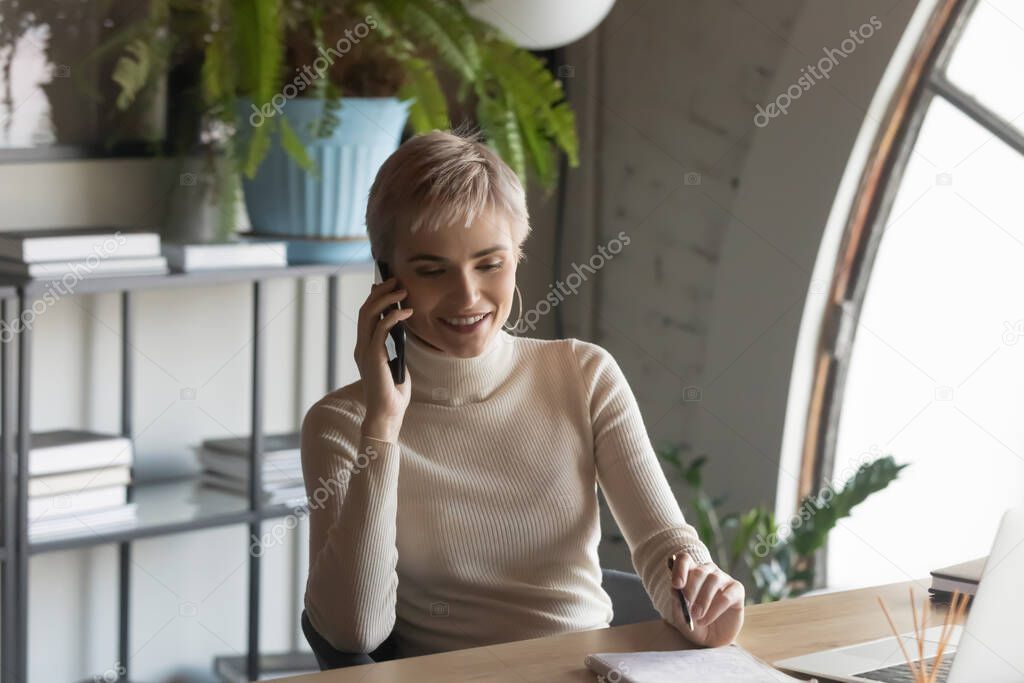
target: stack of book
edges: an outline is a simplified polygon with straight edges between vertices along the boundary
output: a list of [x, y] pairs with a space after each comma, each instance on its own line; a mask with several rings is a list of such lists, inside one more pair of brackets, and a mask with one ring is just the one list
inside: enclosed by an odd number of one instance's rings
[[135, 504], [127, 502], [128, 486], [131, 482], [131, 466], [133, 458], [132, 440], [120, 436], [73, 430], [59, 430], [32, 434], [29, 454], [28, 517], [30, 541], [49, 540], [56, 537], [101, 532], [132, 525], [136, 515]]
[[986, 556], [965, 562], [931, 571], [932, 581], [929, 591], [932, 599], [941, 602], [949, 602], [955, 590], [970, 596], [975, 595], [982, 576], [985, 564], [988, 558]]
[[[301, 467], [299, 437], [298, 432], [274, 435], [266, 435], [263, 440], [260, 499], [267, 504], [305, 504], [306, 496]], [[202, 467], [201, 481], [203, 485], [242, 495], [248, 494], [250, 442], [248, 438], [220, 438], [204, 440], [197, 450], [199, 462]]]
[[291, 264], [303, 264], [324, 263], [341, 265], [368, 262], [372, 261], [369, 239], [364, 238], [342, 237], [338, 238], [287, 236], [248, 231], [239, 233], [239, 238], [252, 242], [267, 242], [275, 244], [284, 244], [287, 255], [287, 262]]
[[0, 276], [5, 275], [38, 279], [58, 279], [70, 275], [80, 279], [103, 277], [163, 274], [168, 272], [166, 257], [161, 255], [160, 236], [155, 232], [140, 232], [109, 228], [55, 228], [45, 229], [6, 231], [0, 232]]
[[236, 237], [230, 239], [205, 243], [191, 243], [165, 242], [162, 247], [163, 253], [172, 269], [182, 272], [191, 272], [203, 270], [220, 269], [270, 267], [284, 267], [288, 265], [286, 242], [280, 241], [272, 241], [258, 242]]

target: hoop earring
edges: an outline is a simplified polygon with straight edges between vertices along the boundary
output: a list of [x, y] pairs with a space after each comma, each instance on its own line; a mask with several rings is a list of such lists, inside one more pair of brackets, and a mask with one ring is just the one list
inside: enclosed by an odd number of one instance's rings
[[519, 304], [520, 312], [516, 322], [509, 328], [507, 322], [503, 325], [503, 328], [514, 332], [518, 331], [519, 325], [522, 319], [524, 310], [523, 306], [522, 297], [518, 284], [515, 285], [515, 290]]

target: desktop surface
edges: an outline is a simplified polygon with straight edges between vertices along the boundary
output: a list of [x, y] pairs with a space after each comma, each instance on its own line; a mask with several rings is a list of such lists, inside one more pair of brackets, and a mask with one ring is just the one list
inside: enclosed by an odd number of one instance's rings
[[[584, 666], [584, 656], [597, 652], [673, 650], [691, 647], [679, 632], [661, 620], [492, 645], [341, 669], [275, 680], [284, 683], [370, 683], [375, 681], [437, 683], [471, 679], [498, 683], [549, 682], [595, 683], [597, 677]], [[886, 602], [901, 632], [912, 631], [912, 626], [907, 587], [913, 586], [918, 599], [927, 599], [928, 578], [915, 581], [792, 599], [770, 604], [748, 606], [739, 644], [761, 659], [770, 662], [815, 651], [885, 637], [891, 633], [875, 597], [880, 595]], [[929, 623], [940, 623], [946, 612], [947, 605], [930, 604]]]

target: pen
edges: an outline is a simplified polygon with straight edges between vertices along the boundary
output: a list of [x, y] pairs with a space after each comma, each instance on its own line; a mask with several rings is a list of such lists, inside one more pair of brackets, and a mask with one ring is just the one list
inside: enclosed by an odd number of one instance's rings
[[[693, 623], [683, 591], [680, 589], [673, 589], [677, 591], [682, 612], [686, 620], [688, 626], [692, 631], [694, 627]], [[668, 560], [668, 566], [670, 573], [673, 568], [676, 555], [672, 554]]]

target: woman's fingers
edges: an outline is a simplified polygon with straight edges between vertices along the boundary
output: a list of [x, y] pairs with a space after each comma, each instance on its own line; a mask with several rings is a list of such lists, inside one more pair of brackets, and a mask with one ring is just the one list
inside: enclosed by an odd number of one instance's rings
[[730, 579], [725, 585], [713, 598], [706, 612], [702, 621], [706, 624], [712, 624], [725, 612], [730, 609], [741, 609], [745, 601], [745, 590], [742, 584], [734, 579]]
[[685, 584], [683, 590], [692, 617], [696, 620], [696, 614], [693, 613], [695, 602], [704, 583], [714, 568], [714, 565], [697, 565], [691, 561], [690, 567], [685, 579]]
[[685, 553], [680, 553], [673, 562], [672, 581], [673, 588], [682, 590], [694, 626], [690, 630], [678, 601], [673, 598], [672, 615], [677, 629], [693, 642], [707, 646], [718, 646], [733, 642], [742, 627], [744, 613], [745, 591], [741, 584], [712, 563], [699, 565]]
[[[380, 283], [374, 283], [371, 287], [370, 292], [359, 310], [359, 322], [372, 321], [373, 317], [373, 312], [377, 307], [377, 303], [382, 297], [395, 292], [399, 287], [396, 279], [392, 278]], [[381, 312], [378, 308], [377, 315]]]
[[397, 288], [397, 281], [392, 278], [381, 283], [376, 283], [372, 286], [370, 294], [359, 309], [357, 321], [357, 335], [356, 348], [354, 354], [358, 364], [365, 346], [373, 335], [380, 318], [380, 314], [387, 308], [405, 297], [405, 291]]
[[672, 585], [674, 588], [683, 589], [685, 586], [687, 578], [689, 572], [695, 565], [694, 561], [685, 553], [676, 553], [672, 571]]
[[704, 617], [707, 612], [712, 600], [727, 581], [725, 575], [718, 571], [708, 572], [695, 597], [690, 603], [690, 607], [691, 615], [695, 622], [705, 624], [709, 623]]
[[411, 308], [391, 308], [406, 297], [406, 291], [400, 287], [396, 278], [389, 278], [383, 282], [374, 284], [369, 294], [359, 310], [354, 358], [360, 373], [366, 410], [363, 422], [364, 432], [387, 441], [397, 441], [405, 411], [408, 406], [411, 395], [410, 375], [406, 372], [406, 381], [395, 386], [389, 367], [386, 340], [388, 333], [397, 323], [410, 317], [414, 313]]
[[379, 316], [389, 307], [399, 302], [406, 297], [407, 293], [406, 289], [398, 289], [393, 291], [384, 293], [374, 300], [368, 310], [371, 320]]
[[374, 357], [381, 358], [387, 361], [387, 355], [385, 346], [386, 336], [391, 328], [400, 321], [406, 319], [412, 315], [413, 309], [399, 309], [388, 312], [383, 318], [379, 320], [371, 338], [371, 352]]

